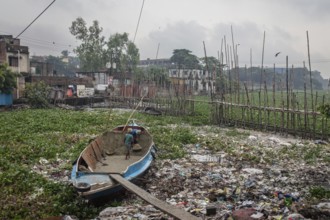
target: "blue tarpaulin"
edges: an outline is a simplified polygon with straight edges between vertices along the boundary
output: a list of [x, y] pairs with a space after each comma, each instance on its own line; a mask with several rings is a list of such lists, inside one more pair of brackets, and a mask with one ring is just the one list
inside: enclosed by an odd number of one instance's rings
[[0, 93], [0, 106], [5, 105], [5, 106], [10, 105], [14, 104], [13, 103], [13, 99], [12, 94], [4, 94]]

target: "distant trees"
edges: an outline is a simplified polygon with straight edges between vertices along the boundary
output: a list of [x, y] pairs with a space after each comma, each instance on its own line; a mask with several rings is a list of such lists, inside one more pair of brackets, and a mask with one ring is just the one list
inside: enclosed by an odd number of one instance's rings
[[[220, 64], [218, 59], [212, 56], [211, 57], [207, 57], [207, 58], [204, 57], [200, 58], [200, 62], [202, 66], [203, 66], [206, 71], [208, 66], [209, 71], [214, 71], [219, 72], [220, 68]], [[206, 62], [207, 59], [207, 64]]]
[[107, 43], [107, 47], [105, 55], [107, 61], [111, 61], [110, 62], [112, 66], [115, 62], [116, 64], [116, 68], [121, 72], [125, 72], [126, 70], [131, 71], [136, 68], [140, 58], [138, 49], [133, 42], [128, 39], [128, 34], [126, 33], [121, 34], [117, 33], [114, 35], [110, 36], [108, 41]]
[[45, 108], [49, 107], [49, 103], [48, 96], [50, 91], [50, 87], [46, 85], [42, 80], [41, 82], [35, 83], [27, 84], [24, 93], [25, 91], [25, 96], [27, 100], [28, 103], [34, 108]]
[[7, 64], [1, 64], [0, 67], [0, 93], [8, 94], [12, 93], [13, 89], [16, 88], [16, 80], [17, 74], [13, 73], [8, 67]]
[[74, 51], [78, 54], [81, 64], [81, 69], [87, 71], [97, 70], [101, 67], [105, 66], [104, 59], [104, 53], [103, 48], [105, 44], [104, 38], [101, 34], [103, 29], [99, 25], [99, 21], [93, 21], [93, 25], [87, 28], [86, 23], [80, 16], [75, 21], [73, 21], [71, 27], [69, 28], [72, 35], [82, 42]]
[[99, 22], [95, 20], [89, 28], [86, 23], [80, 16], [75, 21], [73, 21], [69, 29], [72, 35], [74, 35], [77, 39], [81, 41], [81, 45], [80, 45], [74, 50], [77, 54], [80, 60], [80, 68], [84, 71], [96, 71], [106, 67], [106, 64], [110, 62], [112, 64], [116, 63], [116, 67], [122, 72], [129, 71], [133, 70], [137, 65], [139, 61], [139, 51], [133, 42], [128, 39], [128, 33], [118, 34], [118, 33], [112, 36], [110, 36], [108, 41], [106, 41], [104, 36], [101, 35], [103, 30], [99, 25]]
[[199, 59], [194, 55], [190, 53], [192, 52], [186, 49], [175, 49], [171, 58], [170, 57], [171, 62], [172, 62], [176, 63], [179, 69], [184, 69], [182, 68], [191, 69], [198, 69], [200, 68]]
[[[251, 68], [239, 68], [239, 77], [240, 81], [252, 81], [256, 85], [260, 86], [260, 82], [263, 88], [265, 82], [269, 87], [272, 87], [274, 80], [274, 69], [270, 68], [265, 69], [261, 75], [261, 67], [253, 67]], [[294, 68], [289, 70], [288, 74], [289, 85], [292, 89], [296, 89], [303, 90], [304, 88], [304, 83], [308, 87], [310, 86], [309, 71], [305, 68]], [[275, 69], [275, 85], [277, 90], [283, 89], [286, 85], [286, 69], [282, 68]], [[323, 80], [318, 71], [312, 71], [312, 80], [313, 88], [319, 90], [323, 89], [322, 82]]]

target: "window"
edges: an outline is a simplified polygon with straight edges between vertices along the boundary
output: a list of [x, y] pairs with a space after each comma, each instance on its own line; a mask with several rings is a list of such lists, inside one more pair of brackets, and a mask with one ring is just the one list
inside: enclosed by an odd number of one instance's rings
[[9, 57], [9, 66], [14, 67], [18, 67], [18, 58], [16, 57]]

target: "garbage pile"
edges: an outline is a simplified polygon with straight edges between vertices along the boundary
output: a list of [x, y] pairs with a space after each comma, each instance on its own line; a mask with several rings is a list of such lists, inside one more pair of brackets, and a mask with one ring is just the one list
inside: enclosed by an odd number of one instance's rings
[[[330, 219], [330, 198], [314, 199], [310, 192], [311, 187], [323, 187], [330, 191], [330, 173], [329, 162], [323, 158], [330, 158], [330, 147], [329, 143], [322, 141], [317, 142], [279, 137], [269, 134], [254, 132], [250, 134], [234, 137], [225, 135], [227, 133], [211, 132], [206, 128], [204, 133], [200, 128], [196, 134], [199, 138], [200, 143], [183, 146], [188, 155], [184, 158], [173, 160], [163, 160], [157, 159], [151, 168], [141, 180], [139, 186], [159, 199], [193, 214], [203, 219], [244, 220], [262, 219], [285, 220], [316, 219], [321, 220]], [[172, 219], [170, 216], [158, 210], [132, 193], [126, 192], [124, 199], [118, 207], [109, 207], [102, 211], [96, 219]], [[223, 148], [211, 151], [206, 145], [212, 139], [219, 139], [225, 144]], [[50, 178], [57, 180], [69, 173], [57, 173], [54, 169]], [[45, 172], [41, 165], [52, 166], [42, 159], [40, 166], [36, 166], [34, 170], [41, 173]], [[320, 150], [319, 144], [326, 146]], [[68, 178], [62, 178], [66, 183]], [[309, 157], [309, 152], [313, 152]]]
[[[237, 220], [256, 219], [285, 219], [289, 220], [306, 219], [330, 219], [330, 200], [320, 200], [315, 204], [311, 203], [310, 187], [316, 186], [330, 187], [330, 173], [329, 164], [316, 158], [314, 162], [308, 163], [294, 156], [290, 157], [293, 153], [286, 148], [295, 148], [300, 153], [308, 148], [318, 147], [313, 143], [300, 140], [286, 139], [270, 136], [263, 136], [259, 133], [238, 139], [230, 137], [221, 137], [216, 134], [210, 134], [227, 141], [233, 143], [233, 149], [212, 152], [201, 144], [192, 144], [184, 146], [188, 155], [184, 158], [175, 160], [157, 160], [156, 163], [144, 177], [145, 183], [142, 187], [157, 198], [182, 209], [204, 219], [233, 219]], [[103, 219], [170, 219], [172, 218], [148, 205], [132, 194], [120, 207], [110, 208], [101, 213], [98, 218]], [[246, 158], [244, 154], [258, 155], [258, 160]], [[267, 157], [272, 154], [272, 158]]]

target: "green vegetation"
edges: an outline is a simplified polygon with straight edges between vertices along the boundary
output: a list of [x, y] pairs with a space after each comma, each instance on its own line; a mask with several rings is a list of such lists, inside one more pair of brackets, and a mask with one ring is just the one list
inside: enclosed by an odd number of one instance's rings
[[0, 184], [2, 192], [0, 195], [0, 205], [2, 208], [0, 212], [1, 219], [40, 219], [47, 216], [56, 216], [69, 213], [76, 215], [81, 219], [91, 218], [100, 210], [92, 207], [81, 200], [69, 185], [50, 181], [35, 172], [31, 172], [31, 168], [35, 165], [39, 164], [39, 160], [43, 158], [56, 165], [56, 160], [67, 161], [62, 164], [58, 165], [58, 171], [71, 170], [71, 162], [75, 160], [81, 151], [92, 137], [104, 131], [106, 126], [113, 126], [113, 123], [124, 123], [125, 118], [117, 116], [115, 121], [105, 112], [77, 112], [54, 109], [52, 110], [27, 110], [1, 113], [0, 118], [2, 125], [0, 128], [0, 162], [1, 166], [0, 171]]
[[[20, 111], [2, 112], [0, 116], [1, 125], [0, 130], [0, 186], [2, 190], [0, 197], [0, 218], [7, 219], [39, 219], [49, 216], [56, 216], [68, 214], [76, 216], [80, 219], [94, 218], [105, 207], [96, 207], [87, 203], [79, 197], [70, 185], [49, 180], [37, 172], [31, 172], [32, 168], [39, 165], [41, 160], [47, 160], [50, 166], [55, 166], [50, 175], [56, 175], [56, 172], [69, 172], [73, 161], [78, 157], [81, 151], [89, 142], [92, 138], [110, 128], [126, 123], [129, 113], [119, 114], [114, 114], [110, 111], [71, 111], [56, 109], [29, 109]], [[161, 125], [186, 123], [185, 121], [175, 117], [161, 117], [144, 115], [136, 113], [137, 121], [149, 127], [157, 143], [161, 158], [177, 158], [185, 156], [182, 144], [197, 143], [197, 138], [188, 128], [182, 127], [165, 128]], [[108, 206], [116, 203], [111, 202]]]
[[238, 129], [230, 129], [230, 130], [226, 132], [227, 137], [228, 136], [234, 136], [232, 137], [241, 136], [247, 137], [249, 134], [248, 132], [242, 131], [243, 132], [236, 130]]
[[50, 87], [46, 85], [42, 80], [41, 82], [37, 83], [27, 84], [25, 90], [25, 97], [27, 98], [27, 102], [34, 108], [42, 108], [49, 107], [49, 102], [48, 97], [50, 89]]
[[197, 143], [197, 139], [195, 135], [187, 128], [181, 128], [177, 127], [172, 129], [167, 127], [154, 127], [151, 131], [155, 140], [157, 140], [157, 145], [161, 151], [160, 157], [163, 158], [167, 158], [172, 159], [181, 158], [185, 156], [185, 152], [182, 146], [185, 144], [193, 143], [191, 144]]
[[325, 188], [321, 186], [318, 186], [310, 188], [309, 192], [311, 197], [313, 197], [319, 199], [330, 199], [330, 190]]
[[175, 49], [171, 58], [170, 57], [171, 62], [176, 63], [178, 69], [190, 68], [191, 69], [198, 69], [200, 68], [199, 61], [196, 55], [191, 54], [191, 51], [186, 49]]
[[[253, 106], [269, 107], [273, 107], [282, 108], [282, 107], [287, 108], [287, 96], [286, 91], [275, 90], [274, 94], [272, 88], [269, 88], [267, 93], [264, 91], [258, 92], [259, 88], [249, 92], [249, 103]], [[304, 104], [305, 96], [303, 90], [293, 90], [289, 97], [289, 107], [301, 110], [304, 110]], [[226, 94], [225, 98], [226, 102], [230, 102], [231, 99], [233, 103], [238, 103], [238, 99], [240, 104], [247, 104], [248, 102], [245, 91], [241, 89], [239, 94], [235, 93], [230, 94]], [[323, 96], [327, 97], [326, 90], [319, 90], [314, 92], [313, 97], [313, 101], [314, 107], [322, 105], [323, 100]], [[306, 93], [306, 98], [307, 110], [312, 110], [312, 96], [309, 90]], [[317, 97], [316, 95], [317, 92]]]
[[318, 108], [318, 110], [321, 111], [319, 112], [325, 116], [323, 117], [330, 118], [330, 104], [322, 104], [324, 105], [320, 105]]
[[11, 94], [14, 87], [15, 89], [16, 87], [16, 79], [17, 75], [12, 72], [8, 67], [9, 66], [5, 64], [1, 64], [0, 67], [0, 93], [9, 94]]
[[113, 69], [113, 64], [116, 64], [116, 68], [122, 73], [127, 71], [131, 71], [135, 69], [139, 61], [139, 51], [135, 44], [130, 40], [128, 38], [128, 34], [126, 33], [121, 34], [117, 33], [109, 37], [108, 41], [106, 41], [104, 36], [101, 35], [103, 30], [100, 26], [97, 20], [93, 21], [93, 26], [87, 27], [87, 23], [79, 16], [75, 21], [74, 20], [69, 28], [71, 34], [77, 39], [81, 41], [81, 45], [74, 49], [78, 56], [81, 64], [80, 68], [84, 71], [97, 71], [106, 67], [109, 61], [111, 65], [111, 72]]

